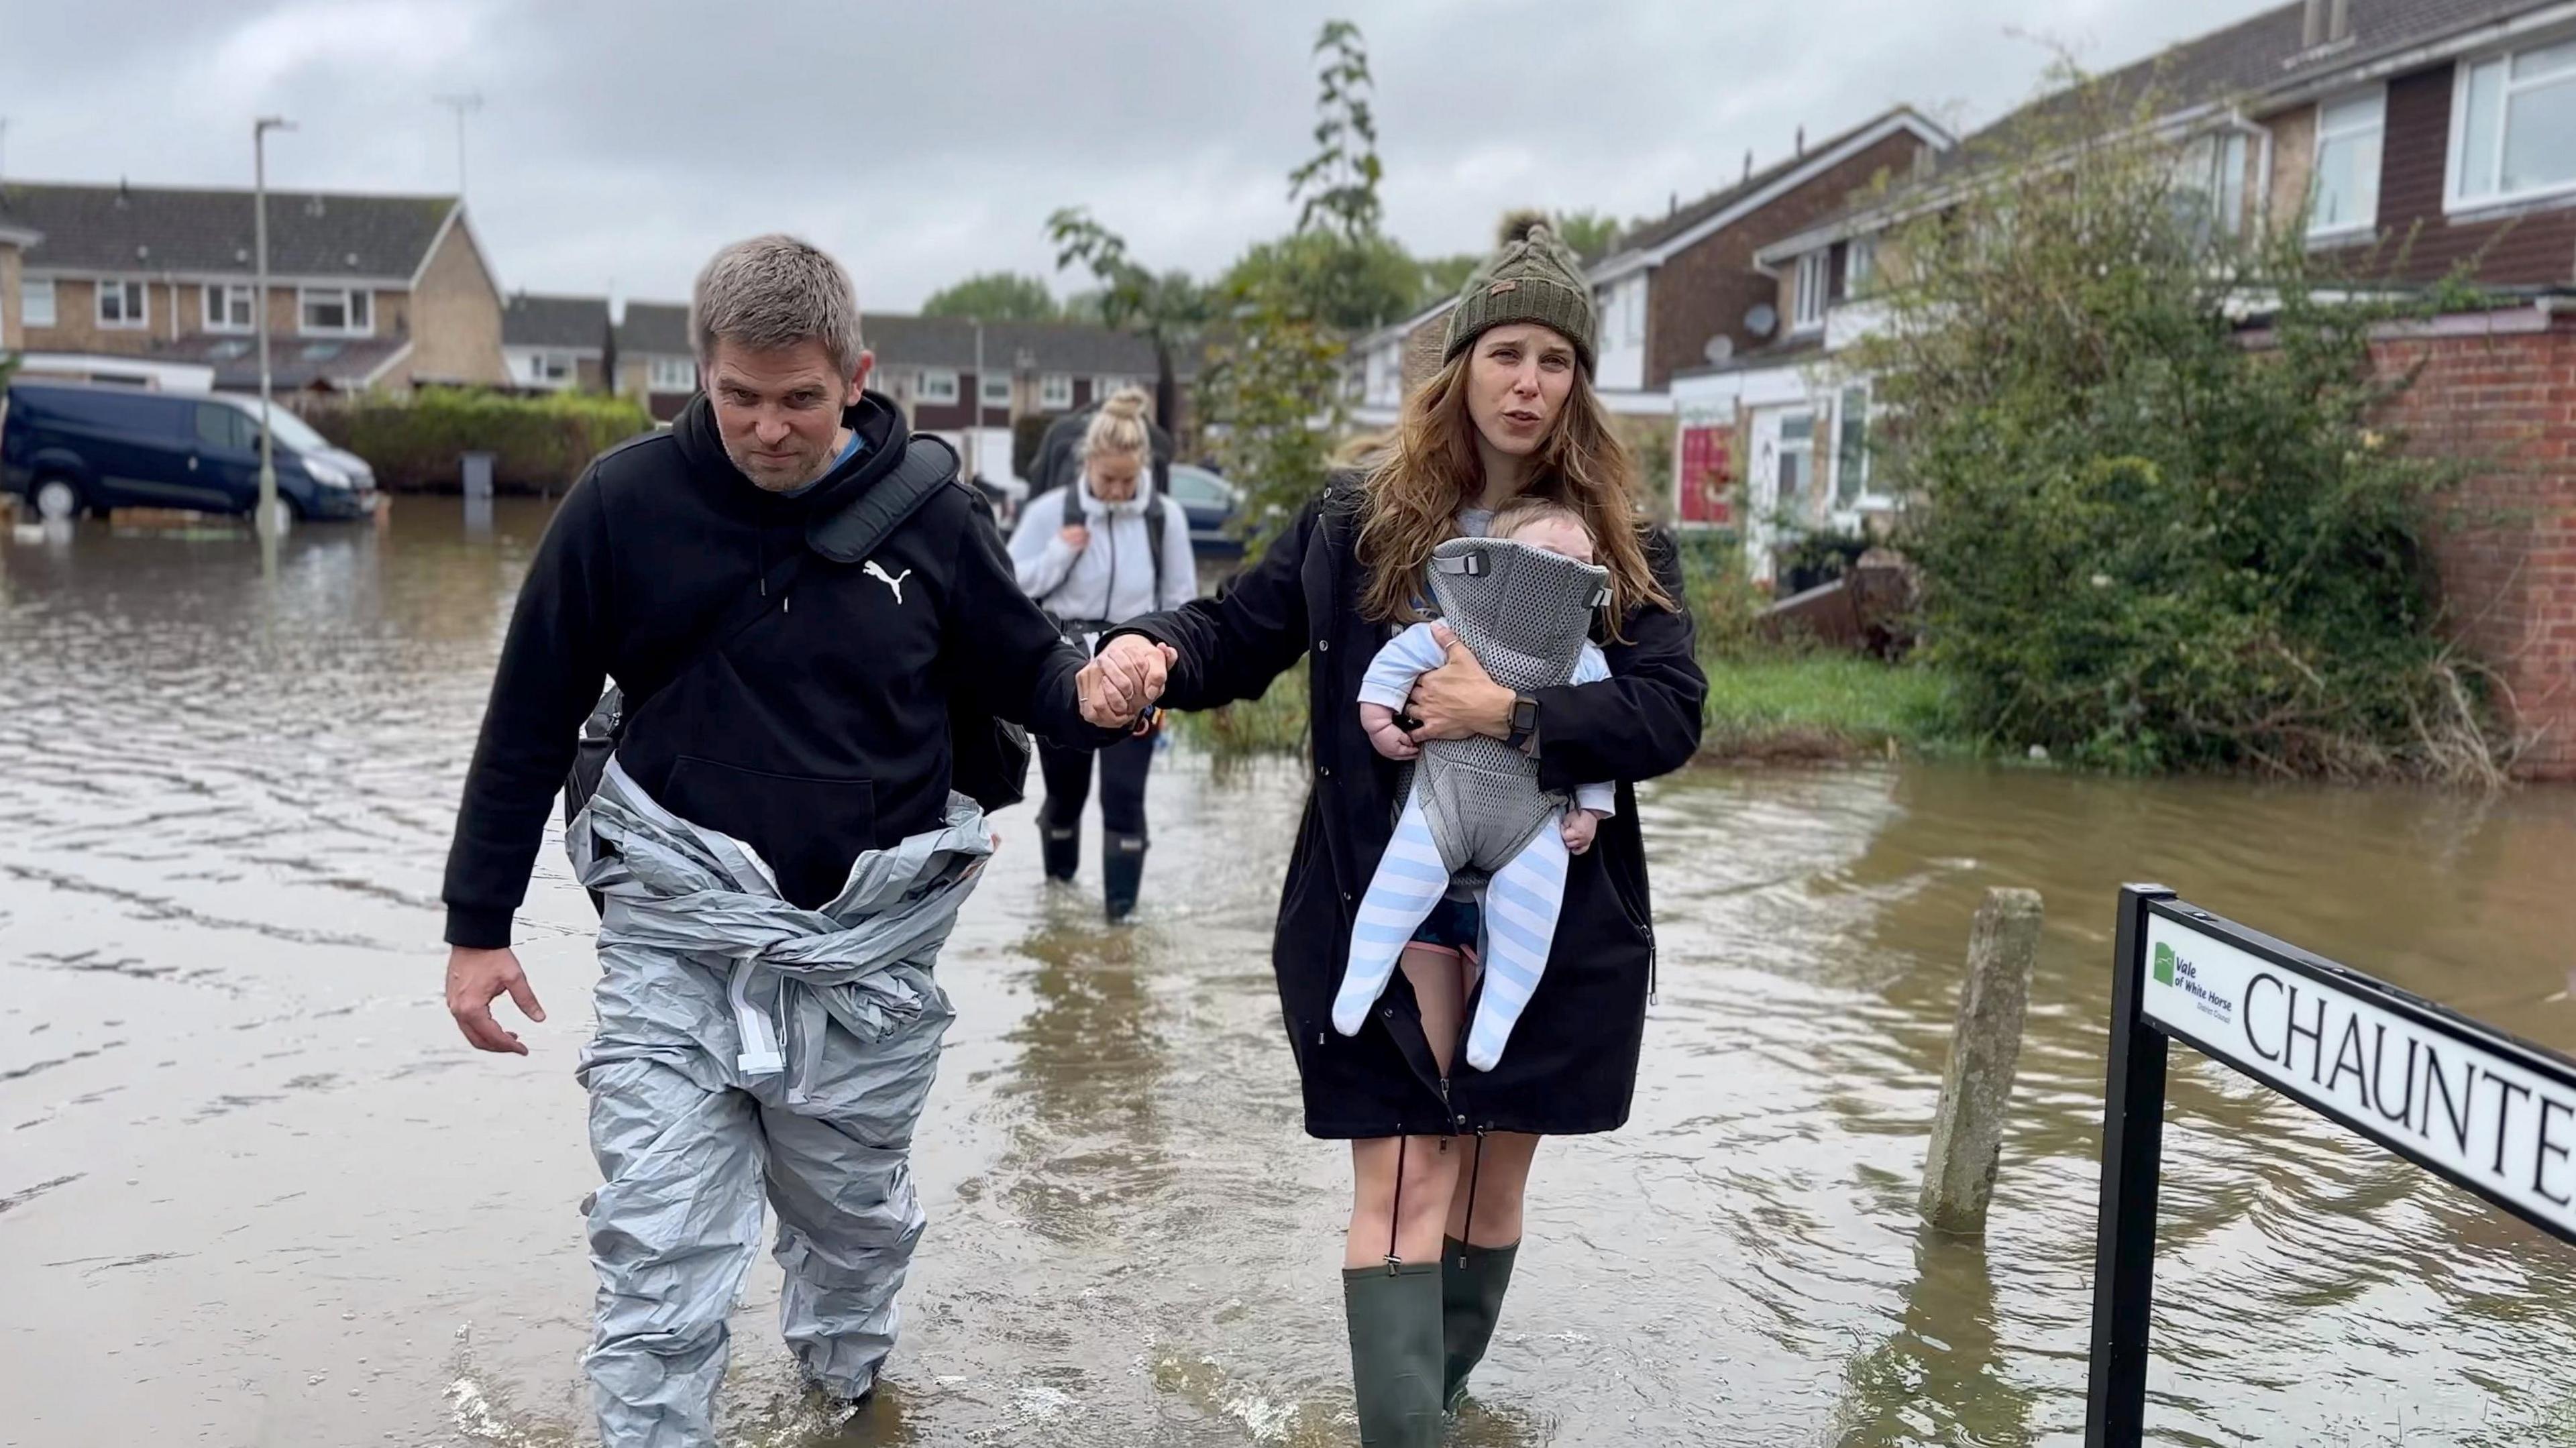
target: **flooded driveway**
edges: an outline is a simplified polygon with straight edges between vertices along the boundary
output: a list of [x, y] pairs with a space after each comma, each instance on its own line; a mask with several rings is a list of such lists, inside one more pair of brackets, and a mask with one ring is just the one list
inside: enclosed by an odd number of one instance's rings
[[[591, 1290], [577, 1203], [594, 1182], [572, 1068], [587, 1026], [589, 908], [550, 846], [523, 922], [521, 953], [552, 1016], [523, 1060], [472, 1054], [439, 1005], [438, 881], [461, 772], [540, 507], [505, 504], [491, 534], [467, 534], [451, 501], [406, 498], [383, 529], [299, 529], [264, 582], [255, 546], [236, 532], [91, 527], [0, 553], [0, 1443], [569, 1444], [591, 1441], [578, 1366]], [[1539, 1159], [1528, 1249], [1463, 1444], [2073, 1444], [2080, 1434], [2113, 890], [2143, 878], [2554, 1046], [2576, 1049], [2576, 791], [2492, 800], [1912, 766], [1818, 773], [1693, 774], [1646, 796], [1664, 958], [1633, 1123], [1618, 1135], [1554, 1143]], [[1154, 782], [1156, 846], [1137, 928], [1098, 925], [1094, 865], [1077, 893], [1043, 886], [1024, 808], [940, 969], [961, 1010], [915, 1164], [931, 1220], [886, 1394], [855, 1432], [818, 1438], [774, 1332], [776, 1268], [759, 1264], [736, 1325], [730, 1440], [742, 1444], [1308, 1445], [1351, 1442], [1336, 1265], [1348, 1174], [1342, 1149], [1304, 1139], [1267, 969], [1268, 925], [1304, 780], [1293, 763], [1224, 770], [1180, 752]], [[2177, 1053], [2150, 1423], [2167, 1444], [2576, 1444], [2576, 1254], [2187, 1053]], [[2050, 915], [1987, 1247], [1918, 1241], [1911, 1208], [1972, 909], [1998, 883], [2041, 889]]]

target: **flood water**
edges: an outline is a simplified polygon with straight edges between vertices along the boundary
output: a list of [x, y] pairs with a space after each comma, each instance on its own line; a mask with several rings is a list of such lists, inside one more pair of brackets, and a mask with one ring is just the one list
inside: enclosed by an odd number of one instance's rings
[[[505, 504], [491, 534], [468, 535], [448, 500], [404, 499], [383, 528], [299, 529], [264, 582], [255, 544], [230, 530], [116, 529], [0, 546], [0, 1443], [561, 1445], [592, 1441], [578, 1365], [592, 1292], [578, 1203], [594, 1182], [573, 1066], [587, 1026], [589, 908], [550, 845], [522, 925], [522, 955], [552, 1016], [523, 1060], [471, 1053], [441, 1009], [438, 881], [460, 777], [540, 506]], [[2162, 880], [2194, 900], [2560, 1048], [2576, 1048], [2576, 792], [2533, 790], [2493, 800], [1911, 765], [1823, 772], [1692, 773], [1646, 791], [1663, 966], [1632, 1123], [1619, 1134], [1549, 1144], [1531, 1187], [1530, 1240], [1460, 1444], [2071, 1444], [2080, 1440], [2113, 894], [2121, 880]], [[1337, 1271], [1347, 1156], [1304, 1137], [1267, 968], [1268, 927], [1304, 780], [1294, 763], [1222, 770], [1182, 750], [1161, 766], [1142, 924], [1099, 926], [1095, 854], [1076, 893], [1043, 886], [1024, 808], [940, 968], [961, 1012], [915, 1160], [932, 1227], [911, 1279], [906, 1332], [873, 1415], [838, 1438], [818, 1438], [774, 1329], [777, 1272], [763, 1257], [736, 1321], [730, 1443], [1313, 1445], [1351, 1443]], [[2576, 1443], [2576, 1253], [2204, 1061], [2176, 1051], [2149, 1421], [2158, 1443], [2316, 1445]], [[2049, 921], [1985, 1248], [1918, 1240], [1911, 1210], [1972, 910], [1993, 884], [2042, 890]]]

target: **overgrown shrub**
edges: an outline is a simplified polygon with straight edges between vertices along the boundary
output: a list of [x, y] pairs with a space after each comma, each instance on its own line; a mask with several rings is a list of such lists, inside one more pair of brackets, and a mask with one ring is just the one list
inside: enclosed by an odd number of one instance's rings
[[2471, 673], [2439, 635], [2422, 534], [2453, 469], [2406, 455], [2372, 425], [2382, 404], [2409, 379], [2375, 374], [2367, 345], [2372, 325], [2431, 309], [2434, 299], [2359, 292], [2308, 257], [2295, 219], [2273, 237], [2239, 241], [2167, 142], [2082, 104], [2082, 92], [2045, 134], [2024, 134], [1944, 211], [1915, 222], [1888, 247], [1887, 326], [1858, 352], [1886, 408], [1881, 459], [1910, 498], [1901, 544], [1925, 571], [1927, 656], [1954, 681], [1969, 726], [1993, 742], [2122, 769], [2231, 768], [2343, 778], [2395, 775], [2493, 781], [2496, 751]]
[[495, 490], [512, 493], [561, 493], [599, 452], [654, 425], [646, 409], [634, 400], [579, 392], [522, 397], [477, 390], [431, 389], [403, 398], [370, 395], [336, 408], [318, 409], [307, 419], [331, 441], [369, 461], [381, 485], [390, 491], [455, 492], [461, 488], [460, 457], [471, 450], [493, 453]]

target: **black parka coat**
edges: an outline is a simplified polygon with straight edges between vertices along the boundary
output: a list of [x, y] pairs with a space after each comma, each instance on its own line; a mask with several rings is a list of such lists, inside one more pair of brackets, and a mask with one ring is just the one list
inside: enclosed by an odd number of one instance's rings
[[[1275, 927], [1274, 962], [1283, 1015], [1302, 1079], [1306, 1130], [1324, 1139], [1509, 1131], [1563, 1135], [1614, 1130], [1627, 1120], [1656, 953], [1644, 853], [1631, 785], [1686, 764], [1698, 745], [1706, 681], [1695, 660], [1689, 613], [1646, 606], [1625, 619], [1625, 642], [1604, 642], [1611, 680], [1539, 690], [1539, 780], [1552, 790], [1603, 780], [1617, 783], [1618, 807], [1587, 854], [1573, 858], [1549, 964], [1494, 1071], [1478, 1073], [1453, 1052], [1453, 1076], [1441, 1079], [1409, 985], [1400, 970], [1357, 1037], [1334, 1032], [1330, 1007], [1344, 970], [1355, 911], [1392, 832], [1399, 767], [1376, 753], [1359, 724], [1356, 701], [1362, 673], [1393, 629], [1362, 616], [1363, 570], [1355, 555], [1362, 491], [1344, 478], [1308, 507], [1255, 565], [1219, 594], [1121, 627], [1171, 645], [1177, 654], [1164, 704], [1189, 711], [1257, 697], [1302, 655], [1310, 661], [1314, 772]], [[1669, 538], [1655, 537], [1648, 552], [1663, 588], [1679, 602], [1682, 582]]]

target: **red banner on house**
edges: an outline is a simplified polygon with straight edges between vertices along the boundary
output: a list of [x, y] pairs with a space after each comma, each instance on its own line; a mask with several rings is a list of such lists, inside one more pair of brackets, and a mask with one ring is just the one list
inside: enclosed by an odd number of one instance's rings
[[1731, 445], [1733, 428], [1713, 425], [1686, 427], [1682, 430], [1680, 493], [1680, 515], [1683, 521], [1723, 526], [1732, 523], [1732, 496]]

